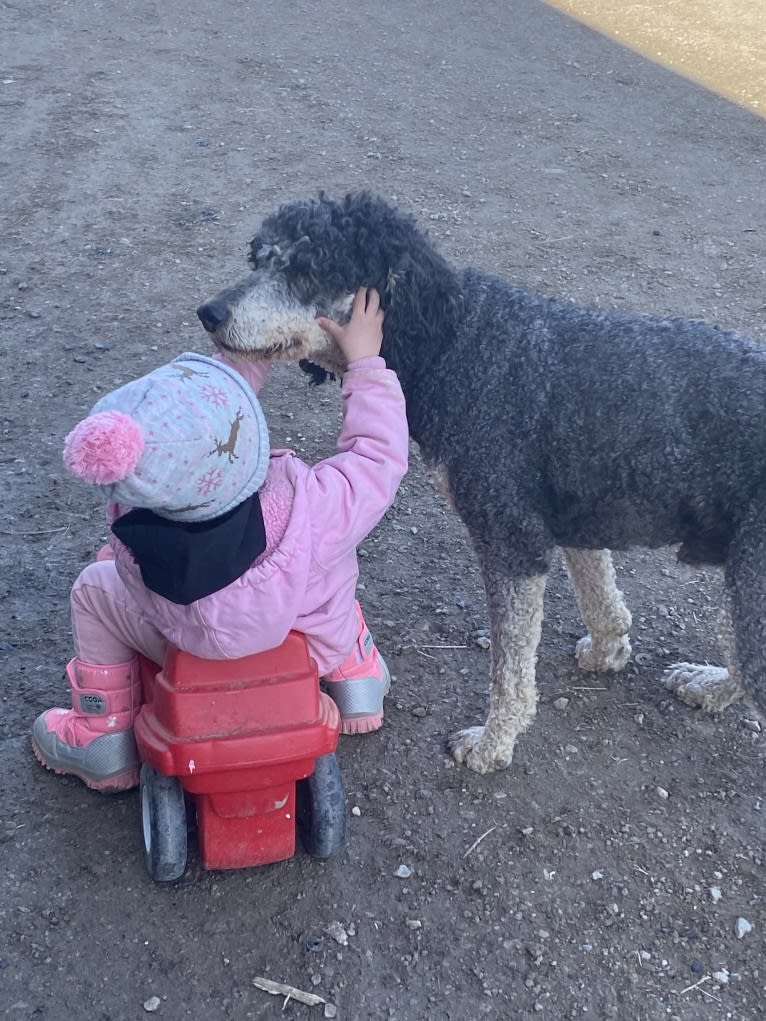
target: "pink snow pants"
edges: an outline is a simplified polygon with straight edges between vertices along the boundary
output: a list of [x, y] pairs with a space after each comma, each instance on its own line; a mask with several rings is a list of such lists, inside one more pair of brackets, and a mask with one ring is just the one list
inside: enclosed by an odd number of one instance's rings
[[162, 664], [167, 645], [167, 641], [131, 598], [119, 577], [113, 560], [101, 560], [89, 565], [81, 572], [72, 589], [70, 599], [75, 655], [84, 663], [101, 666], [126, 663], [137, 653], [141, 653], [157, 664]]

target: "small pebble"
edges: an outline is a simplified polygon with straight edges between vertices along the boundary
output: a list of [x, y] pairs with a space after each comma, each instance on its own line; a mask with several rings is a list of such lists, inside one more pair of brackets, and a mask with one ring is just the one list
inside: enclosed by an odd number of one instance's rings
[[324, 931], [328, 935], [336, 942], [340, 945], [344, 946], [348, 945], [348, 933], [340, 922], [334, 921], [327, 926]]
[[721, 889], [717, 886], [712, 886], [709, 891], [712, 899], [716, 903], [721, 900], [722, 894]]
[[729, 981], [729, 972], [725, 969], [721, 969], [721, 970], [714, 972], [712, 976], [715, 982], [721, 985], [726, 985]]
[[402, 864], [397, 867], [394, 873], [394, 877], [405, 879], [410, 878], [412, 874], [412, 869], [406, 865]]
[[667, 800], [669, 797], [669, 792], [664, 788], [660, 786], [656, 786], [656, 791], [657, 795], [663, 800]]
[[354, 805], [351, 810], [351, 814], [356, 817], [360, 817], [362, 813], [361, 812], [360, 806]]
[[146, 1012], [156, 1012], [159, 1008], [161, 1004], [160, 998], [156, 996], [152, 996], [143, 1003], [143, 1007]]
[[324, 1006], [324, 1017], [326, 1018], [333, 1019], [337, 1017], [337, 1008], [334, 1004], [326, 1003]]
[[561, 711], [565, 710], [568, 706], [570, 700], [565, 697], [560, 697], [553, 701], [554, 708]]
[[752, 931], [752, 925], [748, 920], [743, 917], [737, 917], [735, 924], [735, 934], [739, 940], [740, 939]]

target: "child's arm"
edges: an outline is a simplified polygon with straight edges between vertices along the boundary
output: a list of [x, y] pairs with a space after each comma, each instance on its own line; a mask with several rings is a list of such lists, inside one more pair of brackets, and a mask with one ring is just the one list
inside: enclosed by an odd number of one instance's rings
[[408, 434], [404, 396], [395, 373], [387, 368], [380, 355], [383, 317], [376, 291], [362, 289], [355, 296], [350, 322], [344, 327], [321, 317], [318, 323], [331, 334], [349, 362], [342, 379], [343, 419], [336, 455], [314, 466], [313, 473], [317, 487], [315, 523], [317, 534], [318, 559], [325, 563], [345, 554], [365, 538], [380, 520], [393, 501], [400, 482], [407, 470]]

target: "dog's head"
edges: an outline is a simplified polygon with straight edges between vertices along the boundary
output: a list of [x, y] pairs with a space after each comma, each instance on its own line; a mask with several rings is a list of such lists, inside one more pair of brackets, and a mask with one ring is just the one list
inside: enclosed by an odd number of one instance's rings
[[264, 220], [248, 251], [253, 273], [200, 306], [197, 314], [216, 345], [223, 351], [254, 357], [298, 359], [320, 368], [312, 372], [316, 382], [324, 370], [334, 373], [345, 370], [345, 359], [336, 344], [316, 323], [316, 315], [325, 315], [341, 323], [348, 321], [353, 296], [360, 286], [377, 288], [386, 317], [384, 324], [384, 355], [391, 334], [398, 302], [397, 286], [420, 272], [427, 255], [441, 262], [416, 228], [414, 220], [375, 196], [360, 192], [336, 203], [321, 193], [317, 199], [286, 204]]
[[197, 314], [214, 343], [222, 352], [257, 359], [261, 358], [309, 360], [329, 372], [342, 371], [345, 367], [342, 354], [333, 341], [317, 324], [316, 315], [324, 314], [341, 323], [347, 321], [353, 296], [341, 295], [334, 299], [317, 297], [304, 305], [291, 290], [286, 278], [274, 264], [258, 268], [248, 277], [225, 289], [199, 307]]

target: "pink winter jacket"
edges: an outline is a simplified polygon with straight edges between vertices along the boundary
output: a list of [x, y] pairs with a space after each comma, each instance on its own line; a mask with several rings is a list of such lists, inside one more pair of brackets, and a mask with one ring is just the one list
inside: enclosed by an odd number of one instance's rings
[[[209, 659], [230, 659], [277, 647], [293, 628], [305, 633], [321, 674], [326, 674], [348, 655], [357, 636], [354, 603], [358, 568], [356, 548], [381, 519], [392, 502], [407, 468], [408, 434], [404, 399], [398, 379], [379, 356], [351, 362], [342, 380], [343, 420], [335, 455], [310, 467], [290, 451], [272, 451], [268, 475], [262, 490], [283, 494], [282, 535], [246, 572], [230, 585], [189, 605], [178, 605], [145, 588], [131, 551], [111, 535], [119, 575], [140, 608], [169, 642], [188, 652]], [[228, 361], [258, 391], [268, 371], [268, 362]], [[111, 505], [111, 520], [127, 509]], [[269, 537], [269, 516], [264, 505], [264, 517]]]

